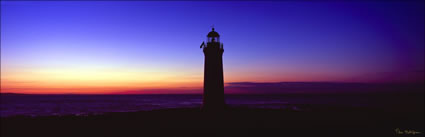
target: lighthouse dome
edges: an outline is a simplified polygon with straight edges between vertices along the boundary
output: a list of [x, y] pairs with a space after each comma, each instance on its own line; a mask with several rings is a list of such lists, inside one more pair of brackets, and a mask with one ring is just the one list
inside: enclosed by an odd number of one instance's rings
[[213, 27], [212, 30], [212, 31], [208, 33], [207, 37], [219, 37], [219, 35], [214, 29]]

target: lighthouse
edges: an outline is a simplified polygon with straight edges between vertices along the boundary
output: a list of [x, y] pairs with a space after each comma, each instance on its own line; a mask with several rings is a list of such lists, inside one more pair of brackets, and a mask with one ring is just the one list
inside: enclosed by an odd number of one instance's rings
[[207, 38], [207, 45], [203, 42], [201, 46], [203, 50], [205, 58], [204, 67], [204, 84], [203, 101], [202, 110], [209, 111], [219, 111], [225, 108], [224, 92], [223, 67], [222, 56], [224, 51], [222, 42], [220, 44], [220, 35], [212, 27], [212, 31], [208, 33]]

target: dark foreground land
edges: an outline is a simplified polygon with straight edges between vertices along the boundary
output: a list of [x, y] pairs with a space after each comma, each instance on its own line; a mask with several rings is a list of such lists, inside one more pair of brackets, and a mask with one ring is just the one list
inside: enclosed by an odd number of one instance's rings
[[1, 137], [17, 136], [24, 137], [40, 137], [53, 136], [57, 137], [70, 136], [74, 137], [91, 136], [168, 136], [172, 137], [181, 136], [195, 136], [199, 137], [208, 136], [220, 136], [224, 137], [241, 136], [256, 136], [260, 137], [273, 136], [337, 136], [341, 137], [350, 136], [356, 136], [360, 137], [367, 136], [383, 137], [390, 136], [424, 136], [424, 129], [423, 108], [416, 110], [418, 108], [393, 108], [401, 111], [387, 111], [371, 109], [372, 110], [353, 108], [340, 108], [315, 106], [313, 111], [297, 111], [265, 109], [233, 108], [229, 108], [225, 111], [221, 112], [204, 112], [199, 110], [199, 108], [173, 109], [138, 112], [109, 113], [101, 115], [79, 116], [72, 116], [28, 117], [13, 117], [1, 119]]

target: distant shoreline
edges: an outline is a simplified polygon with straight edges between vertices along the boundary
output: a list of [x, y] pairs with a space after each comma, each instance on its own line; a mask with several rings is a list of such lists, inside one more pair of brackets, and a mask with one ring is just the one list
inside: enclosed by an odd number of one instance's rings
[[[423, 82], [389, 83], [365, 83], [343, 82], [232, 82], [230, 83], [226, 83], [225, 89], [224, 91], [226, 95], [240, 94], [247, 95], [251, 94], [255, 95], [268, 94], [278, 94], [276, 95], [285, 94], [353, 94], [386, 93], [407, 93], [405, 92], [414, 93], [423, 93], [425, 88], [425, 84]], [[159, 89], [132, 90], [126, 91], [116, 91], [112, 92], [95, 94], [91, 93], [50, 93], [46, 94], [42, 93], [20, 93], [10, 92], [6, 89], [2, 89], [0, 95], [9, 94], [18, 94], [41, 95], [160, 95], [169, 94], [178, 95], [182, 94], [187, 95], [202, 95], [202, 88], [196, 89], [200, 92], [188, 93], [177, 93], [188, 90], [193, 91], [193, 89], [163, 89], [159, 88]], [[169, 91], [174, 91], [171, 93], [161, 93], [162, 90]], [[152, 93], [152, 91], [158, 91], [158, 93]], [[149, 91], [148, 93], [144, 93], [145, 91]]]

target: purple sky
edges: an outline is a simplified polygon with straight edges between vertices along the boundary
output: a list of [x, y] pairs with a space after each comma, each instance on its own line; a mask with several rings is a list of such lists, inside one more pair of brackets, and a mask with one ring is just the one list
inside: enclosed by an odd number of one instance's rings
[[247, 1], [241, 2], [227, 2], [163, 1], [159, 2], [147, 1], [128, 2], [106, 1], [31, 2], [27, 1], [17, 2], [1, 1], [1, 69], [2, 91], [9, 90], [27, 92], [36, 90], [41, 93], [53, 91], [63, 92], [75, 87], [82, 89], [93, 89], [104, 92], [96, 87], [111, 86], [112, 89], [127, 88], [126, 90], [153, 88], [202, 87], [203, 67], [203, 55], [198, 46], [206, 39], [206, 35], [214, 25], [224, 44], [224, 64], [225, 82], [291, 82], [295, 81], [366, 82], [400, 82], [423, 81], [424, 63], [424, 2], [276, 2]]

